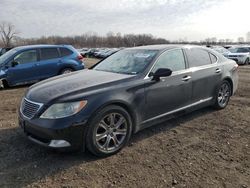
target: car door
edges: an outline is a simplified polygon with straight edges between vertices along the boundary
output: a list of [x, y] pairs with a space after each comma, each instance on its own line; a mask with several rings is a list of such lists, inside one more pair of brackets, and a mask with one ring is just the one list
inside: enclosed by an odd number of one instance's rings
[[158, 117], [162, 117], [172, 112], [177, 110], [182, 107], [188, 105], [190, 101], [192, 89], [191, 79], [192, 73], [186, 69], [186, 63], [184, 55], [182, 49], [172, 49], [174, 50], [167, 51], [159, 56], [150, 72], [154, 73], [157, 69], [162, 68], [167, 68], [173, 71], [171, 76], [162, 78], [158, 81], [154, 81], [150, 78], [145, 79], [146, 109], [146, 122], [151, 120], [158, 119]]
[[37, 63], [38, 59], [38, 54], [36, 49], [29, 49], [16, 54], [9, 64], [9, 67], [7, 71], [7, 78], [8, 82], [13, 85], [26, 82], [31, 82], [35, 80], [36, 74], [34, 70], [35, 70], [35, 64]]
[[36, 64], [36, 70], [38, 77], [38, 79], [43, 79], [51, 77], [57, 75], [59, 70], [58, 69], [60, 61], [61, 61], [60, 58], [58, 49], [54, 47], [51, 47], [47, 48], [40, 48], [40, 59], [39, 63]]
[[215, 92], [221, 80], [223, 68], [221, 64], [219, 63], [218, 62], [218, 57], [210, 52], [202, 48], [194, 47], [196, 48], [191, 48], [185, 49], [187, 56], [189, 66], [192, 71], [192, 101], [193, 103], [198, 102], [202, 100], [210, 100], [215, 94]]

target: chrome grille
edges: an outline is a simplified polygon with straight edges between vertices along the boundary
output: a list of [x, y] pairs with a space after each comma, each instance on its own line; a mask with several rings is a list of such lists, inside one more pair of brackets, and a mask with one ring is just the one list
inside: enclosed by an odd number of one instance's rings
[[25, 98], [22, 100], [21, 109], [21, 113], [26, 117], [30, 119], [34, 117], [40, 109], [42, 106], [42, 104], [41, 103], [37, 103], [29, 100]]

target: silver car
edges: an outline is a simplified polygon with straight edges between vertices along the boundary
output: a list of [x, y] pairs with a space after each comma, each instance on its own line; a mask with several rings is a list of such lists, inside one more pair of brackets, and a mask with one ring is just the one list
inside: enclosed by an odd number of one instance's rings
[[226, 57], [235, 61], [239, 64], [245, 65], [249, 64], [250, 56], [250, 49], [247, 47], [243, 47], [244, 46], [240, 47], [237, 47], [229, 48], [230, 54], [229, 52], [226, 56], [225, 54]]

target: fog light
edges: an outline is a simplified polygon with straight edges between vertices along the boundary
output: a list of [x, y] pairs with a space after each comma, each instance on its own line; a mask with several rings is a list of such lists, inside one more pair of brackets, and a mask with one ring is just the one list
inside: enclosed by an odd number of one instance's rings
[[67, 147], [71, 146], [70, 143], [64, 140], [51, 140], [50, 144], [48, 145], [51, 147], [59, 148], [63, 147]]

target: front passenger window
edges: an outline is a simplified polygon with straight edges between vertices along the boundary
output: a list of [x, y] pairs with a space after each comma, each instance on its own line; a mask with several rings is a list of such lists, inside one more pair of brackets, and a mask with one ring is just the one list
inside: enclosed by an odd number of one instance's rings
[[167, 68], [173, 71], [177, 71], [184, 70], [185, 68], [185, 60], [183, 55], [183, 51], [180, 49], [176, 49], [178, 50], [174, 50], [168, 51], [161, 55], [158, 59], [154, 67], [152, 72], [155, 72], [157, 69], [162, 68]]
[[36, 62], [37, 60], [37, 51], [35, 50], [28, 50], [23, 52], [22, 52], [15, 57], [14, 60], [14, 61], [19, 63], [20, 64], [28, 63], [32, 62]]

